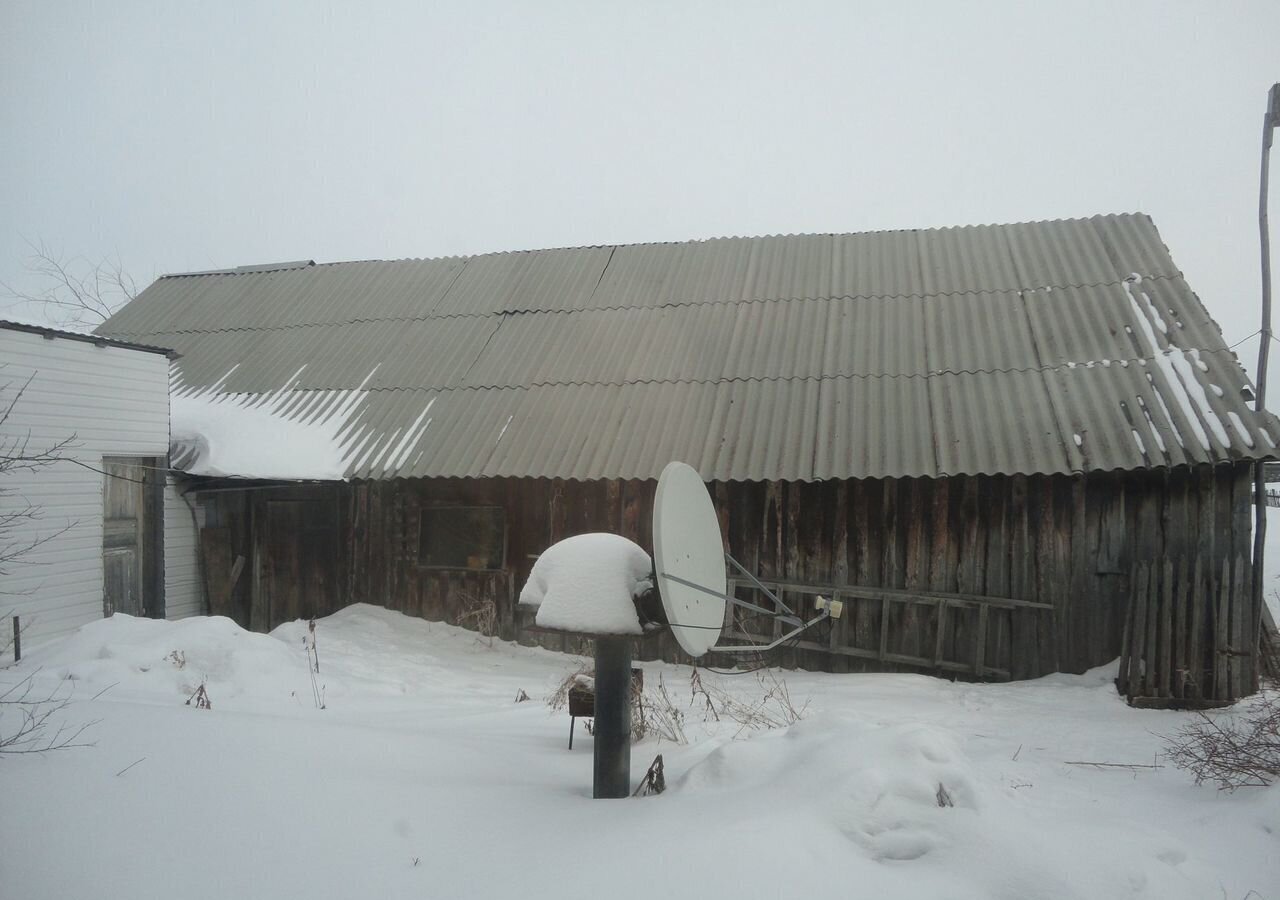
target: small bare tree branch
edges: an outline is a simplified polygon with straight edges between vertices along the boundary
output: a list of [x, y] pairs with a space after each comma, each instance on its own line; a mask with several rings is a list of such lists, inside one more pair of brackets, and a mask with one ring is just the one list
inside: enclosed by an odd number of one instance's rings
[[[79, 747], [94, 746], [92, 742], [82, 741], [80, 736], [99, 722], [93, 721], [74, 725], [60, 724], [55, 728], [53, 718], [71, 704], [70, 695], [57, 689], [47, 696], [33, 695], [35, 672], [0, 691], [0, 754], [39, 753]], [[1, 726], [16, 717], [18, 725], [5, 728]]]
[[60, 324], [70, 327], [92, 327], [102, 323], [114, 312], [137, 295], [137, 285], [117, 260], [104, 260], [94, 263], [82, 257], [67, 257], [57, 252], [42, 240], [26, 240], [29, 254], [25, 266], [41, 284], [32, 290], [20, 290], [0, 281], [0, 288], [10, 299], [40, 305]]
[[[68, 457], [68, 453], [76, 444], [75, 435], [49, 444], [34, 444], [29, 428], [25, 431], [8, 427], [14, 410], [35, 377], [34, 372], [15, 390], [11, 383], [0, 384], [0, 478], [19, 472], [35, 472]], [[38, 547], [68, 530], [75, 523], [69, 523], [51, 531], [39, 531], [36, 526], [41, 516], [41, 509], [18, 498], [17, 502], [6, 502], [0, 510], [0, 575], [12, 572], [12, 564]], [[14, 496], [13, 490], [0, 483], [0, 496]]]

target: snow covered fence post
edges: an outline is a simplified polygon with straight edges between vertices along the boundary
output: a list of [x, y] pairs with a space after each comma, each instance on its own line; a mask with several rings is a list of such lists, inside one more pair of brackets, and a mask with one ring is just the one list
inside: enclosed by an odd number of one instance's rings
[[627, 636], [598, 635], [595, 639], [595, 701], [593, 799], [617, 799], [630, 797], [631, 685], [631, 641]]

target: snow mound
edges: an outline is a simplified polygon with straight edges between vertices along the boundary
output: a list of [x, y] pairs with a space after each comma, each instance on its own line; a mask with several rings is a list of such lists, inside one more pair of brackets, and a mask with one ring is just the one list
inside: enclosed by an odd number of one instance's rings
[[300, 648], [291, 647], [272, 637], [246, 631], [227, 617], [202, 617], [171, 621], [140, 618], [118, 613], [112, 617], [89, 623], [66, 638], [31, 654], [31, 664], [66, 679], [96, 687], [110, 685], [113, 692], [135, 692], [189, 697], [203, 682], [215, 701], [254, 693], [266, 685], [279, 686], [283, 683], [300, 689], [306, 685], [305, 652]]
[[1116, 896], [1187, 897], [1189, 893], [1188, 847], [1147, 829], [1122, 826], [1062, 808], [1063, 792], [1000, 776], [968, 754], [964, 733], [936, 724], [876, 721], [847, 713], [830, 713], [743, 741], [727, 740], [692, 766], [673, 786], [678, 797], [695, 802], [702, 797], [731, 822], [742, 808], [767, 808], [819, 826], [826, 836], [810, 831], [809, 845], [827, 847], [827, 855], [851, 853], [869, 886], [885, 878], [891, 895], [977, 898], [1079, 900]]
[[536, 622], [540, 627], [588, 634], [641, 634], [642, 630], [633, 599], [652, 587], [652, 561], [644, 549], [624, 537], [607, 533], [588, 533], [567, 538], [547, 549], [535, 563], [519, 598], [520, 605], [537, 608]]

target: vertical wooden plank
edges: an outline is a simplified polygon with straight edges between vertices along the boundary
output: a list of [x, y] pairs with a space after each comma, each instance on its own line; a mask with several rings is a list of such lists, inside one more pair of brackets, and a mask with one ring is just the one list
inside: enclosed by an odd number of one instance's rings
[[947, 606], [944, 601], [938, 601], [936, 613], [936, 627], [932, 658], [935, 669], [943, 659], [943, 651], [944, 639], [946, 632]]
[[1243, 553], [1236, 553], [1232, 572], [1231, 599], [1231, 652], [1232, 701], [1249, 693], [1249, 687], [1252, 680], [1252, 665], [1256, 648], [1249, 645], [1246, 621], [1251, 607], [1249, 585], [1247, 573], [1248, 564]]
[[849, 480], [839, 480], [834, 485], [834, 506], [831, 524], [831, 564], [832, 580], [835, 585], [850, 585], [849, 546]]
[[928, 584], [931, 591], [955, 593], [959, 590], [957, 586], [960, 548], [962, 536], [953, 532], [952, 505], [959, 506], [963, 493], [962, 479], [940, 478], [931, 480], [932, 496], [928, 498], [932, 507], [929, 513], [931, 520], [927, 534], [928, 541], [926, 550], [928, 570]]
[[1236, 697], [1243, 697], [1257, 689], [1256, 679], [1259, 670], [1258, 647], [1258, 635], [1254, 634], [1260, 611], [1255, 608], [1252, 586], [1255, 575], [1261, 579], [1263, 572], [1253, 572], [1252, 559], [1253, 501], [1253, 466], [1248, 463], [1237, 463], [1234, 467], [1232, 494], [1232, 552], [1241, 570], [1238, 577], [1239, 593], [1233, 600], [1233, 618], [1238, 618], [1239, 626], [1236, 631], [1237, 665]]
[[1174, 609], [1172, 659], [1172, 689], [1174, 698], [1183, 699], [1187, 698], [1187, 684], [1189, 679], [1187, 650], [1189, 641], [1189, 615], [1188, 602], [1192, 594], [1189, 583], [1190, 576], [1187, 556], [1183, 553], [1179, 558], [1177, 572], [1174, 583]]
[[989, 606], [982, 604], [979, 608], [976, 638], [974, 644], [973, 671], [976, 677], [982, 677], [986, 661], [986, 644], [988, 628]]
[[[851, 584], [849, 560], [849, 495], [850, 481], [841, 479], [835, 486], [832, 544], [832, 572], [835, 585], [840, 586]], [[830, 626], [831, 649], [848, 646], [850, 617], [854, 614], [853, 603], [845, 603], [844, 615]], [[848, 657], [840, 656], [832, 659], [836, 671], [847, 671]], [[832, 600], [844, 600], [843, 596], [836, 590]]]
[[[1123, 623], [1121, 650], [1116, 686], [1121, 693], [1129, 695], [1130, 674], [1134, 665], [1132, 654], [1133, 650], [1133, 637], [1136, 624], [1136, 610], [1137, 606], [1136, 589], [1131, 589], [1127, 595], [1126, 610]], [[1136, 572], [1130, 580], [1132, 584], [1136, 584]]]
[[[1038, 600], [1033, 581], [1035, 549], [1031, 527], [1030, 499], [1027, 476], [1016, 474], [1009, 478], [1009, 507], [1008, 518], [1010, 557], [1010, 596], [1016, 599]], [[1012, 614], [1011, 657], [1011, 677], [1015, 679], [1027, 678], [1036, 670], [1038, 652], [1034, 612], [1027, 610], [1015, 610]]]
[[880, 626], [879, 657], [882, 661], [888, 652], [889, 644], [890, 612], [890, 602], [887, 597], [881, 599]]
[[1095, 644], [1091, 637], [1101, 616], [1100, 608], [1106, 599], [1101, 592], [1094, 589], [1095, 574], [1090, 563], [1089, 520], [1087, 504], [1088, 488], [1085, 474], [1079, 474], [1071, 477], [1071, 509], [1069, 530], [1064, 537], [1067, 543], [1069, 578], [1064, 601], [1069, 610], [1064, 637], [1065, 641], [1061, 662], [1069, 671], [1082, 671], [1096, 664], [1096, 658], [1102, 656], [1109, 658], [1105, 644]]
[[[880, 513], [883, 506], [883, 481], [865, 479], [852, 482], [853, 498], [850, 508], [850, 531], [853, 542], [851, 553], [853, 558], [855, 583], [868, 586], [883, 586], [880, 563], [882, 546], [881, 541], [883, 522]], [[845, 615], [853, 617], [849, 626], [852, 645], [862, 649], [875, 649], [879, 643], [881, 605], [865, 600], [853, 600]]]
[[1189, 696], [1198, 699], [1212, 696], [1205, 689], [1208, 684], [1212, 666], [1206, 663], [1204, 649], [1204, 628], [1206, 607], [1212, 611], [1212, 592], [1205, 584], [1205, 574], [1206, 560], [1197, 554], [1194, 558], [1190, 592], [1188, 656], [1187, 665], [1191, 682]]
[[615, 533], [619, 533], [622, 525], [622, 482], [618, 479], [610, 479], [605, 484], [606, 523], [605, 530]]
[[781, 484], [775, 481], [766, 482], [760, 530], [761, 536], [759, 567], [759, 578], [777, 578], [781, 576], [783, 567], [782, 548], [783, 518]]
[[1157, 655], [1156, 653], [1159, 696], [1165, 698], [1172, 697], [1172, 672], [1175, 656], [1172, 645], [1173, 639], [1173, 619], [1174, 589], [1173, 578], [1174, 568], [1171, 560], [1164, 559], [1161, 569], [1160, 619], [1160, 631]]
[[1159, 654], [1159, 615], [1160, 599], [1159, 582], [1160, 568], [1158, 562], [1151, 562], [1146, 607], [1146, 635], [1144, 639], [1143, 657], [1144, 669], [1143, 686], [1144, 696], [1151, 697], [1158, 696], [1158, 678], [1157, 674]]
[[[879, 559], [879, 552], [873, 552], [869, 537], [881, 527], [881, 518], [878, 514], [882, 504], [870, 502], [870, 495], [879, 482], [866, 479], [859, 479], [849, 483], [852, 496], [849, 506], [849, 556], [851, 584], [878, 586], [879, 580], [872, 570], [872, 559]], [[872, 521], [869, 513], [876, 510], [876, 521]]]
[[886, 587], [897, 588], [903, 587], [905, 579], [902, 561], [903, 553], [903, 543], [900, 538], [901, 528], [899, 517], [899, 496], [903, 483], [902, 479], [886, 479], [881, 482], [882, 488], [882, 519], [880, 533], [882, 543], [881, 566], [881, 584]]
[[1001, 596], [1018, 597], [1012, 591], [1010, 580], [1009, 512], [1011, 479], [1004, 476], [986, 476], [980, 480], [982, 523], [986, 538], [983, 589], [977, 592], [990, 596]]
[[1144, 673], [1150, 670], [1146, 663], [1147, 651], [1147, 628], [1149, 593], [1151, 568], [1148, 562], [1142, 561], [1135, 564], [1136, 576], [1132, 580], [1134, 584], [1131, 594], [1134, 610], [1129, 659], [1129, 677], [1126, 695], [1130, 702], [1136, 697], [1143, 696]]
[[[905, 574], [905, 586], [907, 590], [923, 590], [927, 589], [928, 567], [928, 502], [925, 494], [935, 488], [936, 482], [916, 478], [907, 480], [909, 491], [907, 496]], [[921, 605], [916, 603], [902, 604], [901, 635], [896, 647], [898, 651], [914, 656], [925, 656], [928, 652], [928, 645], [923, 638], [927, 628]]]
[[1231, 691], [1228, 664], [1228, 650], [1230, 642], [1230, 625], [1229, 618], [1230, 608], [1231, 574], [1230, 560], [1224, 556], [1218, 569], [1219, 577], [1216, 591], [1217, 603], [1214, 619], [1213, 637], [1214, 659], [1214, 687], [1213, 698], [1219, 700], [1229, 700]]
[[568, 535], [567, 504], [564, 496], [565, 490], [565, 482], [561, 479], [552, 479], [548, 497], [548, 513], [549, 531], [548, 546], [556, 543]]

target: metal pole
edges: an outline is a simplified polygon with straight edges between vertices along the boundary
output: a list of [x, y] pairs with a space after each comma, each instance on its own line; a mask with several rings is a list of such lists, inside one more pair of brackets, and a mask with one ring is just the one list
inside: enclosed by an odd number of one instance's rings
[[13, 641], [14, 657], [15, 663], [19, 662], [21, 658], [21, 638], [20, 621], [18, 615], [13, 615]]
[[617, 636], [598, 636], [595, 640], [595, 698], [593, 798], [598, 799], [616, 799], [630, 797], [631, 681], [631, 642], [629, 638]]
[[[1280, 123], [1280, 83], [1271, 86], [1264, 122], [1260, 180], [1259, 221], [1261, 257], [1262, 315], [1255, 410], [1262, 411], [1265, 407], [1269, 350], [1272, 337], [1271, 318], [1271, 282], [1268, 214], [1269, 162], [1274, 130]], [[1257, 690], [1260, 664], [1263, 594], [1263, 571], [1266, 528], [1265, 463], [1261, 460], [1256, 463], [1254, 476], [1255, 502], [1255, 517], [1252, 583], [1252, 618], [1254, 643], [1252, 689]]]

